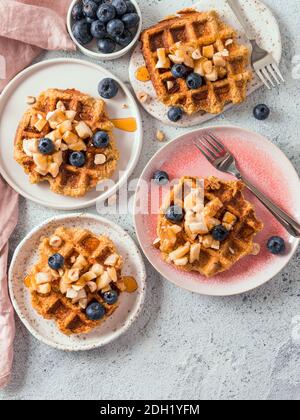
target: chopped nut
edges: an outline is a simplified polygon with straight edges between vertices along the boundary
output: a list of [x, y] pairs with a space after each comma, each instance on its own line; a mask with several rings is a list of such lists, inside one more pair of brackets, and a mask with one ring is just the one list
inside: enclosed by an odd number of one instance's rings
[[103, 154], [96, 154], [94, 160], [95, 165], [102, 165], [106, 163], [107, 159], [105, 155]]
[[160, 247], [160, 242], [161, 244], [160, 238], [158, 238], [154, 240], [153, 245], [156, 249], [159, 249]]
[[259, 244], [255, 243], [253, 244], [252, 255], [256, 256], [259, 255], [259, 254], [261, 250], [261, 246]]
[[101, 276], [97, 278], [97, 290], [99, 291], [106, 287], [111, 283], [111, 279], [108, 273], [106, 272], [104, 272]]
[[66, 294], [68, 289], [69, 289], [69, 284], [66, 284], [63, 280], [62, 278], [60, 281], [60, 292], [64, 295]]
[[69, 276], [67, 276], [70, 282], [75, 282], [79, 280], [80, 276], [80, 270], [77, 268], [71, 268], [73, 269], [69, 270], [68, 275]]
[[56, 107], [56, 109], [60, 109], [62, 111], [66, 111], [66, 108], [63, 102], [62, 101], [58, 101]]
[[158, 130], [156, 134], [156, 139], [160, 142], [161, 142], [165, 141], [166, 137], [164, 132], [160, 130]]
[[34, 125], [34, 126], [40, 133], [43, 130], [48, 123], [47, 120], [46, 120], [42, 118], [43, 119], [39, 119]]
[[236, 254], [235, 253], [235, 250], [233, 248], [229, 247], [229, 250], [232, 255]]
[[26, 100], [26, 102], [28, 105], [32, 105], [36, 103], [36, 97], [32, 96], [28, 96]]
[[122, 106], [122, 109], [127, 109], [130, 107], [128, 105], [124, 103]]
[[209, 59], [212, 59], [214, 54], [214, 46], [212, 45], [207, 46], [203, 47], [203, 56]]
[[171, 63], [169, 58], [166, 55], [166, 49], [164, 48], [160, 48], [157, 50], [158, 60], [156, 67], [158, 69], [168, 69], [171, 67]]
[[213, 240], [211, 247], [212, 249], [219, 250], [220, 248], [220, 242], [215, 240]]
[[201, 58], [202, 56], [200, 49], [199, 48], [195, 50], [194, 50], [192, 54], [192, 58], [195, 60], [197, 60]]
[[87, 285], [91, 293], [93, 293], [97, 291], [97, 284], [95, 282], [91, 281], [92, 282], [88, 282]]
[[59, 248], [62, 244], [62, 239], [58, 236], [57, 235], [53, 235], [50, 239], [49, 242], [50, 246], [54, 248]]
[[213, 65], [212, 61], [208, 61], [210, 60], [203, 62], [203, 69], [206, 75], [209, 74], [211, 74], [213, 70]]
[[59, 125], [58, 124], [57, 128], [62, 135], [67, 132], [70, 131], [72, 131], [72, 122], [71, 120], [67, 120], [65, 121]]
[[97, 263], [92, 266], [91, 271], [97, 275], [95, 276], [99, 276], [103, 274], [104, 270], [103, 266], [100, 264]]
[[151, 98], [149, 94], [145, 92], [139, 92], [138, 91], [137, 96], [141, 103], [146, 104], [150, 102]]
[[79, 305], [82, 310], [83, 308], [83, 310], [87, 308], [88, 303], [88, 299], [86, 298], [82, 299], [79, 300]]
[[222, 67], [226, 67], [226, 62], [223, 57], [217, 54], [215, 54], [213, 58], [214, 65], [217, 66]]
[[116, 254], [114, 254], [110, 255], [105, 261], [104, 264], [107, 266], [114, 266], [116, 265], [119, 258], [120, 257]]
[[174, 82], [169, 80], [168, 82], [167, 80], [167, 88], [170, 92], [171, 89], [173, 89], [174, 85]]
[[97, 275], [93, 272], [92, 271], [88, 271], [88, 272], [82, 275], [79, 280], [83, 282], [88, 282], [96, 279], [97, 277]]
[[51, 291], [51, 285], [48, 283], [44, 284], [43, 284], [37, 287], [37, 292], [44, 295], [49, 294]]
[[41, 285], [43, 284], [50, 283], [52, 281], [52, 277], [50, 273], [41, 272], [36, 274], [35, 279], [37, 285]]
[[202, 244], [204, 248], [211, 248], [212, 245], [214, 240], [212, 236], [213, 235], [207, 235], [203, 237], [203, 239]]
[[192, 244], [190, 250], [190, 263], [192, 264], [196, 261], [198, 261], [200, 257], [201, 245], [199, 244]]
[[188, 242], [187, 244], [181, 247], [180, 247], [171, 253], [169, 255], [170, 259], [174, 261], [180, 259], [186, 255], [190, 250], [190, 245]]
[[117, 282], [118, 280], [118, 278], [116, 270], [114, 267], [111, 267], [107, 269], [107, 271], [110, 277], [113, 282]]
[[75, 129], [77, 133], [80, 138], [85, 139], [89, 138], [93, 136], [93, 133], [89, 126], [83, 121], [80, 121], [75, 128]]
[[225, 41], [225, 46], [228, 46], [233, 44], [233, 39], [229, 39]]

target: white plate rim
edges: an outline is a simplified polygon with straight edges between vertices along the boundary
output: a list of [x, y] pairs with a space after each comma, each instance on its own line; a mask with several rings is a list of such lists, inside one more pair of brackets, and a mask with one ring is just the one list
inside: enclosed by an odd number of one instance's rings
[[[139, 316], [143, 308], [145, 301], [147, 289], [147, 282], [146, 284], [147, 273], [142, 255], [138, 247], [129, 234], [122, 227], [106, 218], [89, 213], [71, 213], [62, 215], [55, 216], [48, 219], [30, 231], [18, 245], [15, 251], [8, 270], [8, 285], [9, 293], [14, 309], [22, 322], [31, 334], [39, 341], [53, 348], [69, 352], [84, 351], [90, 350], [104, 346], [116, 340], [129, 329]], [[74, 218], [82, 219], [87, 218], [93, 219], [98, 223], [104, 223], [114, 230], [122, 233], [135, 249], [139, 259], [140, 269], [142, 273], [140, 280], [142, 286], [139, 294], [137, 307], [135, 311], [131, 312], [125, 325], [114, 333], [113, 337], [108, 338], [97, 345], [93, 344], [87, 346], [86, 342], [82, 342], [82, 347], [79, 346], [74, 349], [65, 345], [60, 345], [41, 335], [35, 330], [27, 320], [25, 316], [23, 316], [14, 293], [14, 287], [12, 278], [15, 264], [17, 263], [19, 254], [22, 249], [38, 231], [55, 221], [62, 221]], [[31, 311], [35, 311], [32, 307]]]
[[3, 91], [0, 96], [0, 114], [1, 112], [1, 105], [16, 83], [28, 74], [48, 65], [70, 63], [89, 66], [93, 68], [101, 71], [116, 80], [127, 96], [130, 100], [134, 108], [134, 112], [137, 122], [137, 130], [135, 134], [136, 140], [138, 143], [136, 151], [130, 166], [114, 186], [106, 191], [101, 196], [82, 202], [79, 205], [73, 204], [68, 205], [59, 203], [63, 200], [64, 196], [57, 195], [58, 199], [56, 204], [45, 203], [45, 201], [32, 196], [20, 188], [11, 180], [9, 176], [2, 167], [0, 159], [0, 173], [9, 185], [22, 196], [27, 199], [48, 208], [59, 210], [69, 211], [85, 209], [92, 206], [96, 203], [100, 203], [116, 193], [127, 181], [132, 174], [139, 160], [143, 144], [143, 125], [141, 115], [136, 100], [126, 85], [118, 78], [113, 74], [104, 68], [98, 65], [82, 59], [64, 58], [57, 58], [55, 59], [45, 60], [30, 66], [21, 72], [14, 78], [10, 81]]
[[[136, 96], [139, 103], [146, 112], [155, 119], [171, 127], [184, 128], [189, 128], [193, 126], [197, 126], [214, 119], [223, 114], [228, 110], [232, 109], [236, 105], [232, 104], [229, 104], [225, 106], [223, 111], [219, 114], [207, 114], [201, 115], [192, 122], [188, 117], [184, 120], [177, 123], [172, 122], [167, 118], [159, 117], [156, 112], [152, 110], [148, 103], [143, 103], [139, 98], [137, 94], [137, 90], [135, 84], [135, 70], [138, 68], [133, 63], [133, 59], [138, 50], [141, 49], [141, 41], [134, 48], [130, 59], [129, 68], [129, 78], [132, 89]], [[278, 57], [279, 61], [278, 64], [280, 64], [282, 57], [283, 50], [282, 39], [280, 28], [278, 20], [273, 12], [269, 6], [265, 4], [262, 0], [256, 0], [256, 3], [263, 6], [268, 12], [276, 25], [276, 30], [278, 37], [279, 42], [278, 47], [279, 52]], [[248, 87], [247, 97], [256, 91], [265, 86], [255, 74], [254, 68], [253, 70], [254, 77], [256, 78], [256, 84]], [[193, 7], [201, 4], [200, 0], [197, 0], [197, 3]], [[167, 105], [165, 108], [167, 109]]]
[[[293, 248], [290, 252], [286, 263], [269, 278], [250, 287], [241, 287], [239, 291], [231, 292], [213, 292], [192, 290], [189, 288], [184, 286], [184, 283], [180, 285], [169, 277], [166, 277], [164, 273], [159, 269], [148, 255], [147, 249], [144, 245], [140, 238], [140, 233], [138, 227], [137, 220], [136, 205], [140, 183], [143, 179], [148, 167], [155, 161], [161, 152], [165, 149], [172, 143], [179, 140], [180, 138], [210, 129], [211, 130], [221, 129], [234, 130], [238, 129], [248, 133], [248, 134], [261, 136], [265, 140], [267, 144], [274, 148], [278, 151], [286, 165], [289, 166], [291, 173], [294, 173], [295, 177], [298, 181], [300, 187], [300, 178], [292, 163], [280, 148], [263, 135], [252, 130], [235, 125], [213, 125], [215, 126], [203, 127], [199, 127], [181, 134], [177, 136], [170, 141], [159, 150], [155, 154], [148, 162], [141, 175], [136, 189], [134, 201], [134, 214], [133, 218], [136, 235], [140, 246], [146, 258], [153, 267], [162, 277], [170, 282], [177, 287], [203, 296], [224, 297], [236, 296], [256, 289], [267, 283], [284, 270], [284, 269], [289, 263], [295, 254], [300, 243], [300, 238], [295, 238]], [[241, 286], [246, 283], [245, 281]]]

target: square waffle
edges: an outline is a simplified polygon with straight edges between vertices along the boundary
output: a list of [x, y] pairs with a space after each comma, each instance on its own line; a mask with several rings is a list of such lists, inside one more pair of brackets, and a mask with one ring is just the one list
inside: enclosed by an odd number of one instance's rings
[[[50, 183], [50, 188], [53, 192], [67, 196], [78, 197], [83, 196], [92, 189], [100, 182], [111, 177], [115, 171], [119, 157], [119, 153], [116, 147], [112, 132], [113, 126], [106, 113], [104, 100], [95, 99], [74, 89], [67, 90], [49, 89], [41, 94], [31, 108], [27, 110], [20, 123], [15, 137], [14, 154], [15, 159], [29, 176], [30, 182], [34, 184], [46, 181]], [[60, 109], [73, 112], [71, 132], [76, 133], [76, 125], [83, 122], [91, 132], [89, 137], [81, 139], [75, 136], [74, 144], [66, 144], [63, 139], [63, 133], [59, 133], [50, 127], [49, 115]], [[51, 158], [58, 173], [51, 174], [47, 170], [47, 159], [43, 156], [36, 154], [32, 156], [25, 153], [24, 148], [24, 142], [53, 136], [57, 145], [56, 153]], [[110, 137], [110, 143], [106, 149], [98, 149], [92, 145], [91, 134], [101, 130], [108, 133]], [[69, 164], [69, 156], [72, 151], [85, 151], [86, 161], [83, 167], [76, 167]], [[105, 155], [105, 163], [99, 164], [94, 163], [97, 154]], [[60, 114], [61, 122], [64, 122], [63, 114]], [[37, 171], [37, 165], [41, 165], [41, 170]], [[33, 157], [37, 157], [38, 163]]]
[[[241, 181], [225, 181], [212, 177], [206, 178], [202, 187], [200, 178], [192, 177], [183, 177], [178, 184], [174, 186], [165, 198], [158, 220], [158, 238], [155, 242], [155, 246], [161, 250], [164, 260], [186, 271], [195, 271], [207, 277], [211, 277], [228, 270], [243, 257], [259, 253], [259, 245], [253, 243], [255, 235], [263, 229], [263, 224], [257, 219], [253, 205], [244, 199], [243, 193], [244, 185]], [[168, 207], [175, 204], [184, 210], [184, 218], [182, 222], [177, 224], [171, 222], [166, 218], [165, 214]], [[221, 224], [229, 231], [229, 235], [223, 242], [215, 241], [210, 233], [214, 227]], [[198, 196], [199, 200], [194, 199]]]
[[[252, 79], [252, 73], [249, 69], [249, 51], [246, 46], [240, 45], [236, 42], [237, 35], [235, 31], [221, 20], [215, 11], [205, 12], [199, 12], [194, 9], [186, 9], [173, 16], [167, 18], [156, 25], [144, 31], [141, 36], [142, 48], [143, 55], [154, 87], [159, 98], [166, 106], [178, 106], [190, 115], [199, 112], [205, 113], [218, 114], [222, 112], [225, 105], [230, 103], [237, 104], [243, 102], [246, 98], [248, 82]], [[189, 69], [204, 76], [204, 83], [200, 88], [193, 90], [189, 89], [184, 79], [175, 79], [171, 73], [172, 60], [168, 59], [177, 49], [186, 56], [182, 61]], [[217, 77], [206, 77], [201, 69], [199, 73], [197, 69], [206, 55], [213, 61], [213, 54], [222, 55], [225, 51], [221, 66], [216, 65], [211, 69], [212, 73], [216, 73]], [[160, 51], [165, 51], [165, 65], [158, 66]], [[212, 51], [212, 56], [207, 55], [207, 51]]]
[[[39, 247], [39, 260], [26, 277], [24, 282], [30, 291], [33, 308], [45, 319], [53, 319], [62, 333], [67, 335], [88, 333], [113, 314], [118, 307], [118, 303], [111, 305], [107, 304], [101, 294], [112, 289], [120, 293], [125, 292], [134, 292], [138, 287], [133, 277], [125, 277], [121, 274], [123, 262], [121, 256], [117, 254], [116, 247], [110, 239], [104, 236], [97, 236], [87, 230], [76, 228], [69, 228], [59, 227], [51, 237], [42, 238]], [[94, 302], [98, 302], [104, 306], [106, 312], [105, 317], [98, 321], [94, 321], [88, 318], [85, 311], [88, 305]], [[64, 257], [64, 267], [57, 271], [50, 268], [48, 264], [48, 258], [57, 253]]]

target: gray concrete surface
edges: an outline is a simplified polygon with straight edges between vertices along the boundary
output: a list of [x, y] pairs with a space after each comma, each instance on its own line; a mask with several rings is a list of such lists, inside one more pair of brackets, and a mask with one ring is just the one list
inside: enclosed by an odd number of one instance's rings
[[[0, 393], [0, 399], [158, 399], [300, 399], [300, 342], [293, 340], [293, 319], [300, 315], [300, 287], [299, 264], [300, 249], [292, 261], [284, 271], [265, 286], [245, 295], [229, 298], [212, 298], [198, 296], [176, 288], [164, 280], [147, 264], [149, 290], [143, 314], [131, 330], [116, 342], [101, 349], [85, 353], [69, 354], [51, 349], [35, 340], [18, 320], [15, 345], [15, 359], [11, 383], [7, 389]], [[299, 118], [300, 104], [300, 81], [292, 78], [292, 57], [300, 52], [299, 22], [300, 4], [297, 0], [265, 0], [279, 18], [282, 33], [284, 50], [282, 69], [287, 81], [284, 87], [269, 92], [263, 89], [252, 95], [244, 105], [217, 118], [215, 124], [236, 124], [259, 132], [267, 136], [287, 154], [299, 172], [300, 168]], [[11, 252], [30, 229], [37, 223], [58, 213], [21, 199], [21, 219], [11, 241]], [[155, 141], [156, 130], [163, 127], [143, 112], [145, 135], [142, 156], [133, 176], [138, 177], [148, 160], [161, 145]], [[156, 17], [170, 12], [169, 3], [174, 11], [180, 3], [167, 0], [141, 0], [146, 24], [156, 21]], [[257, 122], [252, 116], [252, 108], [259, 102], [265, 102], [272, 107], [272, 116], [265, 122]], [[120, 61], [118, 67], [113, 63], [102, 63], [106, 68], [112, 70], [126, 82], [128, 78], [127, 74], [128, 56]], [[112, 216], [113, 219], [135, 236], [130, 217]], [[46, 53], [41, 59], [66, 55], [62, 53]], [[175, 129], [166, 129], [169, 140], [179, 132]], [[67, 56], [83, 58], [79, 53]], [[180, 0], [181, 4], [189, 5], [189, 1]]]

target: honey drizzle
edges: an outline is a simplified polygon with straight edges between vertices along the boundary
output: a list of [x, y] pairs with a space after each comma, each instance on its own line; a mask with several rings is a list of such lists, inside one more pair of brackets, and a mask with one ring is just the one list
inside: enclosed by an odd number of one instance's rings
[[151, 80], [150, 75], [148, 70], [147, 67], [143, 66], [143, 67], [138, 68], [135, 74], [136, 79], [141, 82], [147, 82]]
[[122, 118], [120, 119], [115, 119], [111, 120], [111, 121], [115, 127], [123, 131], [130, 132], [135, 132], [137, 129], [137, 123], [135, 118]]

